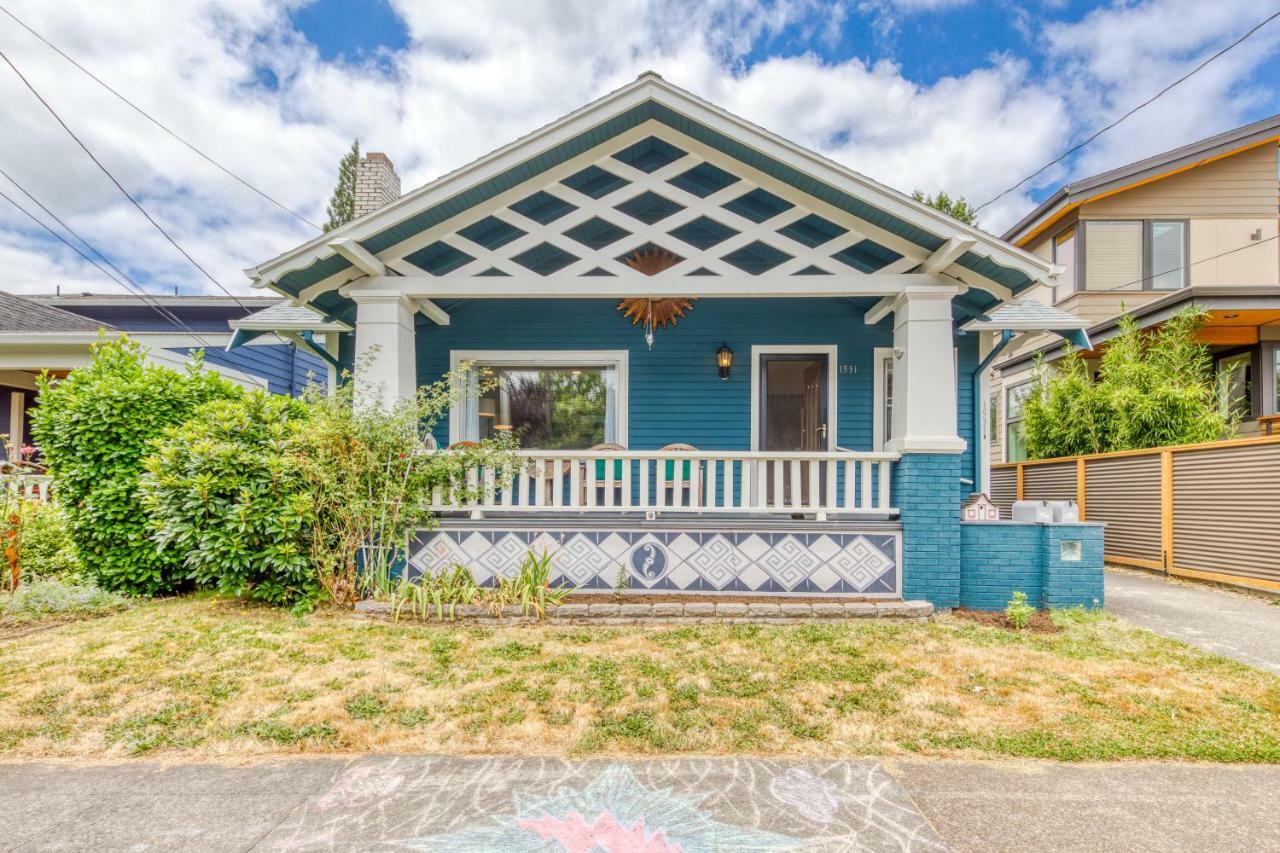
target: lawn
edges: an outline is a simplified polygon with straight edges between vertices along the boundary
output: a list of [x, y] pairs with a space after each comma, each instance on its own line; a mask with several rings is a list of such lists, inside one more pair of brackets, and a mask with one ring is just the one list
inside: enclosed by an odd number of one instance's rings
[[1056, 613], [1059, 634], [1019, 634], [946, 615], [931, 623], [698, 626], [461, 628], [363, 622], [341, 613], [321, 613], [299, 619], [268, 609], [205, 597], [145, 603], [115, 614], [0, 640], [0, 758], [55, 756], [86, 758], [155, 754], [178, 758], [344, 752], [573, 755], [744, 754], [800, 756], [923, 755], [966, 757], [1028, 756], [1073, 760], [1156, 758], [1249, 762], [1280, 762], [1280, 679], [1093, 613]]

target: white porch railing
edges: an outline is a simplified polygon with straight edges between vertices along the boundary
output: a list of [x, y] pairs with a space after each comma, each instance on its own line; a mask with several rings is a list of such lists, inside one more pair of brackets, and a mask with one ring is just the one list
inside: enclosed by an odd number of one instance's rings
[[0, 488], [8, 495], [25, 500], [40, 502], [48, 502], [53, 484], [53, 477], [44, 475], [14, 474], [0, 474]]
[[564, 451], [519, 451], [520, 466], [505, 473], [484, 465], [467, 471], [465, 487], [452, 494], [441, 486], [433, 494], [432, 511], [539, 513], [609, 512], [706, 514], [711, 513], [764, 514], [810, 514], [822, 519], [830, 515], [893, 515], [898, 511], [890, 505], [891, 469], [899, 454], [862, 452], [602, 451]]

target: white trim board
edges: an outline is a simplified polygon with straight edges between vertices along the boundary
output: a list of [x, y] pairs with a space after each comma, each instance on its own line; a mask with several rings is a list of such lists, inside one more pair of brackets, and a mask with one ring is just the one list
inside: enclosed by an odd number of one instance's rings
[[838, 443], [837, 391], [838, 357], [838, 344], [806, 344], [802, 345], [752, 345], [751, 353], [750, 447], [752, 451], [760, 451], [759, 419], [761, 411], [760, 388], [760, 356], [776, 354], [803, 355], [807, 354], [824, 355], [828, 356], [827, 383], [827, 402], [828, 416], [826, 442], [826, 450], [834, 450]]
[[[475, 362], [500, 366], [565, 367], [611, 366], [617, 371], [617, 383], [615, 407], [615, 430], [617, 443], [625, 448], [629, 446], [629, 352], [625, 350], [450, 350], [449, 370], [452, 376], [457, 377], [464, 362]], [[451, 405], [449, 412], [449, 444], [467, 439], [469, 428], [465, 422], [470, 416], [470, 397], [463, 406]]]
[[883, 367], [883, 361], [894, 359], [894, 347], [874, 347], [872, 361], [873, 377], [872, 433], [873, 437], [872, 451], [883, 451], [886, 438], [884, 425], [885, 419], [885, 406], [887, 397]]

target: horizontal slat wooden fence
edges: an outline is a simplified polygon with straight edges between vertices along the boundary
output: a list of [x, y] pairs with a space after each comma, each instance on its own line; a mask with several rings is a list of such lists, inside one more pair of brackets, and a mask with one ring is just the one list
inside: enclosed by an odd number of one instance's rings
[[1160, 570], [1179, 575], [1280, 591], [1280, 435], [1200, 444], [992, 465], [991, 497], [1007, 518], [1015, 499], [1077, 500], [1083, 520], [1106, 522], [1105, 545], [1107, 562]]

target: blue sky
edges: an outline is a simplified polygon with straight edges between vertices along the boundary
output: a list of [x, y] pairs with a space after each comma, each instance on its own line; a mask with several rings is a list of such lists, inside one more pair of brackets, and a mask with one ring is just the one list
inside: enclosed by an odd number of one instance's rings
[[[1190, 69], [1280, 6], [1280, 0], [1143, 0], [1113, 3], [958, 0], [471, 0], [312, 0], [125, 0], [72, 7], [33, 0], [10, 0], [14, 13], [228, 167], [313, 221], [321, 221], [339, 158], [357, 136], [365, 150], [386, 151], [411, 189], [591, 101], [648, 69], [732, 111], [903, 191], [944, 189], [983, 202]], [[0, 20], [0, 45], [149, 210], [231, 290], [248, 291], [242, 268], [266, 260], [315, 233], [205, 163], [117, 102], [16, 26]], [[1280, 20], [1071, 159], [985, 210], [979, 224], [998, 233], [1061, 183], [1280, 112]], [[0, 75], [8, 125], [0, 165], [140, 281], [193, 293], [212, 289], [113, 189], [10, 73]], [[88, 265], [0, 203], [0, 264], [9, 272], [8, 289], [116, 289]]]

